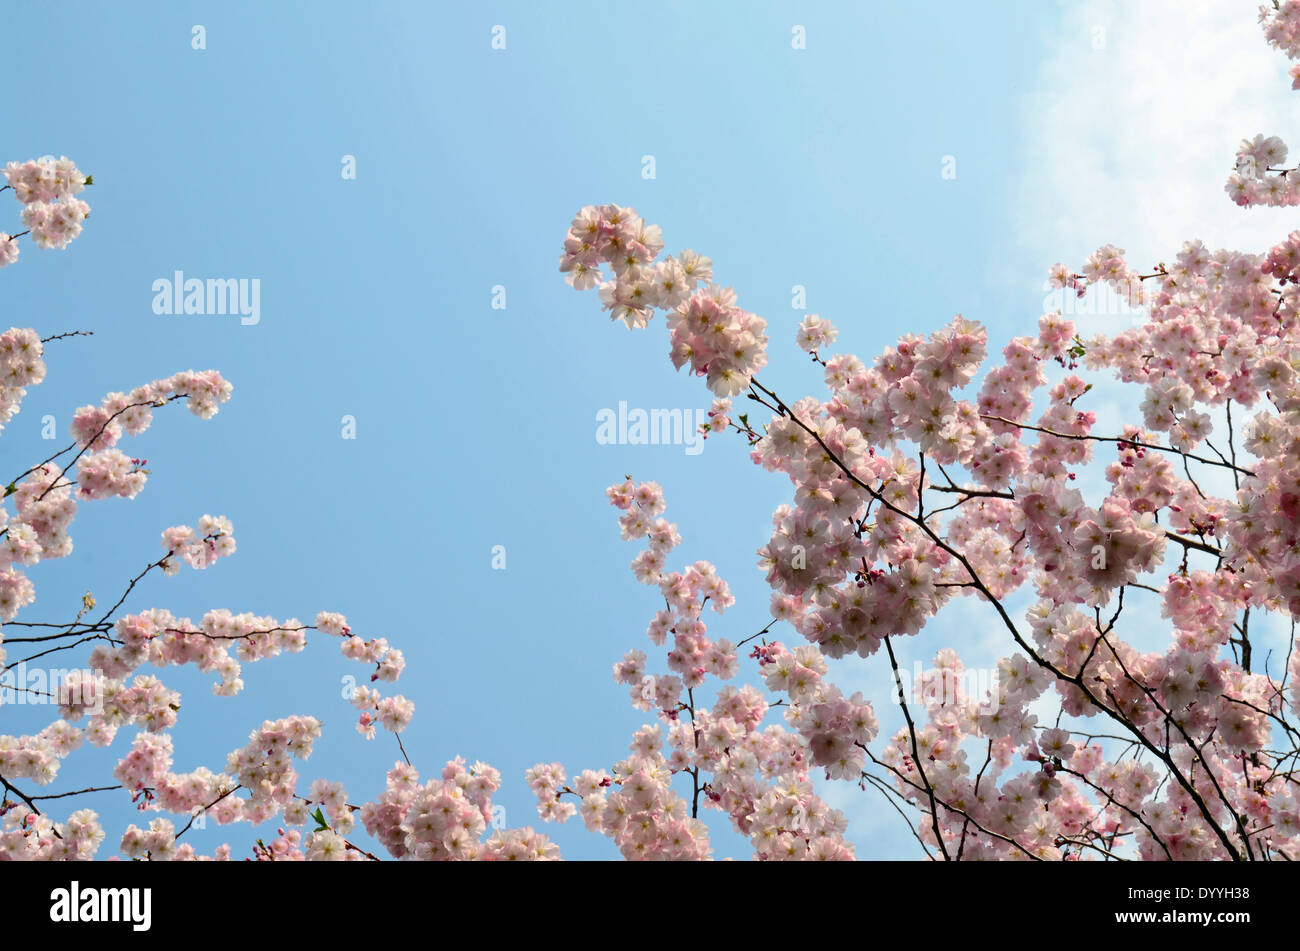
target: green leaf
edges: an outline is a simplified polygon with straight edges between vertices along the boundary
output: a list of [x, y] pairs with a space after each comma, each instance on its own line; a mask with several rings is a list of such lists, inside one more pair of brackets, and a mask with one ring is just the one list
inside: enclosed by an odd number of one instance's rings
[[87, 175], [84, 184], [87, 185], [94, 185], [93, 179], [93, 175]]
[[10, 495], [15, 494], [17, 490], [15, 483], [10, 483], [5, 489], [4, 494], [1, 498], [6, 498]]
[[328, 830], [330, 827], [324, 816], [320, 807], [318, 807], [311, 815], [318, 825], [317, 831], [321, 831]]

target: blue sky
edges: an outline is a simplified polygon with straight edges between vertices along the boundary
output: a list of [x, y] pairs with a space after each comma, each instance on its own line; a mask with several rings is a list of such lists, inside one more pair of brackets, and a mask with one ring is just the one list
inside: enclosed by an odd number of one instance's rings
[[[994, 13], [975, 4], [691, 3], [631, 4], [67, 3], [25, 9], [22, 35], [57, 38], [59, 58], [6, 107], [2, 161], [66, 154], [94, 177], [86, 232], [65, 252], [25, 250], [0, 277], [7, 325], [95, 332], [48, 346], [49, 373], [2, 435], [0, 459], [11, 476], [63, 444], [73, 409], [179, 370], [217, 368], [235, 385], [233, 399], [209, 422], [172, 407], [125, 450], [150, 459], [151, 483], [137, 500], [84, 504], [73, 527], [74, 555], [33, 570], [38, 600], [20, 620], [67, 620], [87, 588], [108, 604], [159, 551], [159, 531], [209, 513], [231, 517], [240, 551], [207, 571], [147, 579], [124, 609], [159, 606], [196, 619], [212, 607], [311, 620], [319, 610], [343, 611], [359, 634], [388, 637], [408, 658], [399, 690], [417, 704], [404, 744], [425, 777], [458, 753], [501, 769], [508, 824], [540, 826], [522, 772], [538, 760], [599, 769], [621, 758], [643, 717], [610, 676], [611, 665], [633, 646], [661, 659], [643, 635], [657, 598], [626, 570], [639, 545], [622, 542], [603, 489], [626, 474], [660, 482], [684, 541], [673, 564], [712, 560], [738, 600], [712, 631], [737, 641], [767, 624], [768, 593], [755, 561], [789, 483], [750, 464], [738, 439], [712, 439], [698, 456], [679, 446], [599, 445], [595, 417], [605, 407], [707, 409], [709, 396], [699, 381], [672, 372], [662, 318], [632, 334], [566, 286], [556, 267], [569, 218], [586, 203], [619, 202], [661, 225], [670, 253], [690, 247], [713, 258], [716, 277], [769, 322], [772, 364], [762, 377], [788, 400], [824, 389], [794, 342], [793, 285], [805, 286], [808, 308], [840, 326], [837, 350], [869, 358], [904, 332], [929, 332], [960, 312], [989, 326], [992, 342], [1031, 330], [1042, 309], [1044, 272], [1135, 229], [1165, 255], [1177, 250], [1118, 189], [1163, 147], [1157, 135], [1143, 152], [1141, 112], [1112, 107], [1137, 132], [1111, 141], [1089, 88], [1153, 55], [1172, 64], [1151, 95], [1176, 92], [1186, 55], [1150, 45], [1168, 26], [1154, 14], [1097, 4], [1063, 6], [1024, 1]], [[175, 768], [218, 767], [263, 719], [312, 712], [327, 730], [302, 775], [345, 780], [351, 802], [374, 798], [398, 753], [391, 734], [364, 741], [341, 694], [341, 677], [361, 671], [322, 638], [303, 655], [244, 665], [245, 692], [232, 700], [210, 696], [207, 676], [171, 669], [164, 679], [184, 694]], [[259, 279], [260, 320], [154, 314], [152, 282], [179, 270], [189, 277]], [[875, 793], [848, 788], [831, 800], [849, 812], [860, 857], [919, 857], [915, 844]], [[1202, 146], [1217, 182], [1175, 157], [1173, 179], [1216, 215], [1236, 214], [1220, 191], [1237, 138], [1263, 130], [1248, 125]], [[1248, 3], [1222, 14], [1249, 65], [1232, 78], [1272, 91], [1286, 63], [1262, 43]], [[906, 649], [905, 664], [969, 634], [978, 657], [990, 627], [964, 603]], [[129, 730], [108, 751], [80, 750], [49, 792], [103, 780], [129, 741]], [[569, 858], [613, 858], [614, 846], [573, 822], [546, 828]], [[877, 659], [843, 665], [839, 683], [883, 694], [887, 671]], [[261, 830], [210, 827], [190, 834], [197, 849], [230, 841], [239, 855]], [[115, 793], [84, 798], [115, 832], [136, 817]], [[39, 730], [49, 711], [6, 707], [0, 732]], [[709, 819], [718, 857], [749, 854], [716, 814]], [[1070, 192], [1070, 162], [1102, 179]], [[0, 229], [17, 230], [17, 204], [0, 203]], [[40, 440], [42, 415], [56, 416], [60, 442]], [[1118, 166], [1088, 161], [1088, 155], [1122, 145]], [[491, 569], [494, 545], [506, 546], [507, 569]], [[356, 440], [340, 438], [344, 415], [356, 418]], [[205, 27], [206, 50], [191, 48], [193, 25]], [[490, 46], [495, 25], [505, 26], [506, 49]], [[806, 49], [791, 49], [794, 26], [805, 28]], [[356, 157], [356, 180], [340, 175], [347, 155]], [[940, 176], [945, 155], [955, 159], [956, 179]], [[643, 156], [654, 156], [655, 178], [642, 178]]]

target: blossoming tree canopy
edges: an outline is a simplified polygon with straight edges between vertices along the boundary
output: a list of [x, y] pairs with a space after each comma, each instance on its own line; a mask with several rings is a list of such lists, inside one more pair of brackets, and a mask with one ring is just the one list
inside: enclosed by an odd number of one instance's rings
[[[211, 816], [218, 825], [283, 821], [274, 838], [258, 839], [246, 856], [262, 860], [304, 859], [367, 860], [377, 857], [351, 840], [357, 821], [394, 857], [522, 859], [553, 858], [556, 848], [532, 829], [502, 829], [484, 842], [500, 777], [492, 767], [455, 760], [424, 783], [397, 740], [401, 757], [376, 801], [352, 805], [341, 783], [319, 778], [302, 788], [295, 763], [308, 758], [322, 727], [316, 716], [295, 715], [255, 726], [246, 745], [188, 773], [174, 771], [171, 729], [179, 720], [182, 696], [146, 669], [190, 665], [213, 676], [212, 692], [227, 697], [242, 691], [241, 664], [304, 650], [308, 630], [339, 640], [344, 657], [370, 668], [370, 684], [350, 692], [359, 734], [372, 740], [380, 727], [396, 736], [410, 723], [415, 705], [399, 694], [384, 695], [377, 685], [396, 681], [405, 668], [404, 655], [384, 638], [362, 638], [340, 614], [322, 611], [312, 624], [220, 609], [209, 611], [197, 622], [160, 608], [120, 614], [128, 595], [151, 574], [175, 575], [183, 566], [204, 570], [237, 550], [228, 518], [210, 515], [161, 531], [162, 556], [145, 564], [107, 611], [88, 592], [76, 617], [67, 623], [30, 618], [37, 591], [29, 574], [41, 564], [73, 553], [70, 529], [82, 502], [138, 496], [149, 478], [146, 460], [129, 456], [119, 445], [151, 427], [155, 410], [182, 400], [197, 417], [210, 419], [232, 395], [233, 387], [216, 370], [180, 372], [79, 408], [70, 423], [73, 444], [15, 474], [5, 486], [0, 512], [0, 672], [95, 641], [85, 667], [44, 692], [19, 684], [4, 689], [30, 692], [56, 709], [59, 717], [35, 734], [0, 736], [0, 859], [88, 859], [97, 855], [108, 834], [94, 810], [74, 808], [61, 819], [44, 811], [34, 790], [56, 782], [62, 762], [84, 745], [121, 749], [111, 784], [53, 793], [57, 800], [118, 789], [148, 820], [146, 829], [133, 823], [115, 833], [114, 845], [125, 857], [155, 860], [233, 857], [229, 844], [204, 857], [182, 838], [198, 818]], [[66, 159], [10, 163], [4, 170], [36, 245], [62, 249], [79, 234], [89, 208], [74, 196], [92, 181]], [[41, 337], [33, 328], [12, 328], [0, 335], [0, 430], [19, 410], [28, 388], [45, 380], [45, 345], [90, 332], [74, 331]], [[0, 234], [0, 265], [16, 261], [21, 234]], [[122, 729], [135, 731], [127, 743], [117, 738]]]
[[[648, 540], [631, 569], [666, 600], [646, 632], [655, 646], [674, 638], [661, 674], [636, 650], [614, 668], [638, 707], [657, 710], [661, 723], [637, 733], [633, 758], [614, 770], [621, 789], [612, 818], [603, 774], [566, 787], [557, 764], [530, 775], [544, 818], [567, 819], [577, 796], [587, 824], [613, 837], [627, 855], [674, 855], [703, 834], [687, 822], [701, 804], [726, 811], [762, 858], [845, 857], [841, 818], [813, 794], [810, 776], [852, 780], [912, 809], [918, 842], [935, 858], [1295, 859], [1300, 853], [1294, 716], [1300, 712], [1300, 656], [1294, 651], [1294, 618], [1300, 610], [1300, 446], [1299, 231], [1263, 254], [1216, 251], [1189, 240], [1172, 261], [1140, 274], [1113, 245], [1100, 248], [1078, 272], [1056, 265], [1051, 283], [1081, 295], [1106, 284], [1146, 309], [1145, 323], [1113, 336], [1084, 337], [1059, 312], [1043, 315], [1035, 335], [1013, 338], [989, 367], [986, 330], [960, 317], [924, 336], [909, 333], [869, 364], [849, 354], [826, 356], [836, 328], [816, 315], [802, 321], [795, 342], [822, 366], [830, 397], [786, 401], [758, 379], [768, 360], [766, 325], [714, 279], [714, 262], [691, 250], [663, 257], [662, 232], [627, 207], [606, 205], [583, 208], [570, 225], [559, 267], [574, 288], [596, 288], [610, 317], [638, 330], [666, 311], [672, 363], [700, 375], [715, 398], [706, 434], [731, 430], [746, 438], [753, 462], [790, 478], [795, 498], [774, 512], [772, 540], [757, 553], [772, 589], [771, 624], [787, 622], [806, 643], [795, 648], [765, 638], [752, 650], [768, 689], [781, 694], [787, 728], [764, 724], [763, 694], [724, 686], [710, 710], [693, 695], [709, 677], [732, 678], [738, 645], [707, 637], [703, 609], [729, 607], [731, 596], [706, 562], [672, 572], [665, 562], [679, 535], [663, 518], [660, 487], [629, 480], [608, 490], [626, 537]], [[1002, 630], [1009, 648], [985, 697], [964, 694], [958, 652], [940, 648], [925, 678], [958, 686], [919, 694], [904, 690], [893, 641], [920, 634], [945, 605], [958, 597], [974, 601], [966, 613]], [[1242, 205], [1300, 203], [1281, 140], [1259, 136], [1242, 144], [1227, 190]], [[897, 685], [894, 731], [875, 749], [879, 711], [830, 682], [828, 661], [851, 654], [882, 659]], [[1098, 432], [1088, 393], [1116, 382], [1140, 389], [1140, 419], [1116, 432]], [[1144, 599], [1170, 623], [1164, 647], [1143, 652], [1125, 639], [1125, 601]], [[1300, 59], [1300, 1], [1261, 11], [1269, 41]], [[1257, 650], [1265, 619], [1291, 627], [1281, 662], [1266, 663]], [[1086, 498], [1079, 474], [1099, 469], [1107, 487], [1101, 498]], [[668, 775], [689, 773], [693, 798], [684, 805], [668, 787]], [[1004, 601], [1027, 589], [1035, 602], [1015, 618]], [[754, 406], [738, 415], [731, 404], [741, 394]]]
[[[629, 567], [656, 595], [646, 634], [655, 653], [631, 648], [612, 667], [634, 707], [655, 718], [635, 732], [625, 758], [570, 774], [560, 762], [540, 762], [525, 774], [543, 822], [577, 817], [630, 859], [714, 858], [708, 816], [743, 835], [758, 859], [854, 859], [845, 814], [829, 805], [816, 784], [843, 780], [888, 800], [931, 859], [1299, 859], [1300, 655], [1294, 651], [1294, 617], [1300, 609], [1300, 231], [1260, 254], [1209, 249], [1192, 240], [1166, 262], [1140, 271], [1108, 244], [1078, 268], [1053, 267], [1053, 286], [1082, 296], [1109, 287], [1143, 308], [1143, 322], [1113, 336], [1088, 336], [1058, 312], [991, 353], [986, 328], [960, 316], [923, 334], [908, 334], [870, 361], [830, 352], [839, 335], [830, 320], [807, 316], [794, 341], [819, 366], [828, 393], [787, 400], [759, 379], [769, 360], [768, 324], [715, 279], [713, 260], [691, 250], [666, 255], [663, 233], [627, 207], [584, 207], [571, 222], [559, 267], [577, 290], [595, 289], [611, 318], [642, 330], [664, 311], [672, 364], [701, 377], [713, 400], [703, 435], [741, 438], [753, 463], [790, 480], [793, 498], [771, 514], [771, 536], [756, 555], [772, 594], [762, 621], [733, 638], [717, 628], [737, 602], [711, 562], [669, 563], [681, 540], [659, 483], [623, 478], [606, 490], [623, 539], [643, 544]], [[401, 678], [406, 658], [384, 638], [358, 635], [341, 614], [321, 610], [311, 623], [216, 608], [194, 620], [158, 607], [124, 611], [129, 596], [156, 595], [157, 576], [208, 568], [237, 551], [230, 519], [211, 515], [160, 530], [161, 542], [106, 608], [88, 593], [75, 619], [41, 617], [33, 577], [44, 562], [72, 555], [72, 528], [81, 504], [143, 492], [151, 471], [123, 447], [174, 401], [206, 420], [233, 396], [232, 385], [214, 370], [178, 372], [76, 410], [67, 448], [8, 473], [0, 505], [0, 667], [79, 649], [87, 667], [50, 691], [52, 722], [30, 735], [0, 735], [0, 858], [87, 859], [109, 852], [135, 859], [556, 859], [548, 836], [500, 822], [497, 770], [456, 758], [424, 779], [401, 740], [415, 705], [384, 686]], [[241, 692], [243, 665], [302, 652], [309, 636], [331, 639], [371, 676], [348, 694], [361, 738], [392, 734], [395, 765], [384, 777], [303, 777], [324, 720], [301, 712], [253, 725], [242, 747], [190, 756], [208, 764], [178, 773], [172, 731], [184, 712], [181, 694], [164, 683], [172, 667], [194, 665], [221, 698]], [[60, 250], [78, 236], [90, 210], [78, 196], [91, 181], [66, 158], [5, 166], [25, 231], [0, 233], [0, 266], [15, 262], [21, 237]], [[1226, 190], [1241, 206], [1300, 203], [1281, 140], [1259, 136], [1242, 144]], [[0, 336], [0, 428], [45, 375], [46, 346], [82, 335], [13, 327]], [[1006, 646], [985, 690], [967, 690], [963, 659], [936, 617], [953, 602]], [[868, 659], [896, 689], [887, 708], [834, 683], [833, 662], [850, 655]], [[113, 776], [91, 789], [60, 788], [61, 766], [87, 744], [114, 749]], [[1300, 0], [1262, 11], [1268, 41], [1300, 60]], [[111, 829], [77, 798], [92, 792], [133, 804], [141, 820]], [[244, 840], [202, 855], [184, 836], [202, 816]], [[1132, 394], [1132, 421], [1103, 429], [1094, 403], [1101, 389]], [[918, 683], [905, 686], [897, 645], [918, 636], [934, 660]], [[1137, 610], [1168, 621], [1158, 638], [1132, 621]], [[234, 831], [271, 822], [275, 835]]]

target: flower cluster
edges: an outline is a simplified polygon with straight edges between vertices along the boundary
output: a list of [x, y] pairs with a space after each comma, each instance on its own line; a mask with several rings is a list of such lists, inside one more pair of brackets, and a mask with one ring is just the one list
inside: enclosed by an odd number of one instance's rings
[[813, 354], [834, 342], [838, 334], [838, 330], [828, 321], [815, 314], [806, 316], [801, 322], [796, 337], [796, 344], [800, 349]]
[[82, 192], [88, 181], [87, 177], [79, 171], [73, 162], [65, 156], [57, 160], [30, 160], [24, 163], [10, 162], [2, 169], [9, 186], [14, 189], [17, 200], [25, 205], [36, 202], [51, 203], [70, 198]]
[[83, 861], [92, 859], [106, 837], [95, 813], [88, 809], [77, 810], [70, 815], [66, 822], [56, 823], [44, 814], [38, 814], [24, 804], [0, 805], [0, 860], [17, 861], [45, 860], [52, 861]]
[[175, 399], [186, 399], [190, 412], [207, 420], [218, 413], [218, 405], [229, 400], [234, 387], [215, 370], [199, 372], [187, 371], [137, 387], [128, 394], [110, 393], [96, 406], [82, 406], [74, 415], [70, 428], [79, 448], [90, 450], [103, 449], [115, 446], [124, 432], [136, 437], [147, 430], [152, 421], [152, 409]]
[[[14, 566], [30, 566], [47, 559], [67, 557], [73, 548], [68, 528], [76, 514], [77, 502], [114, 497], [133, 498], [143, 489], [147, 476], [144, 460], [131, 458], [113, 447], [123, 434], [140, 435], [152, 422], [152, 407], [185, 397], [192, 412], [204, 419], [215, 415], [219, 404], [228, 400], [233, 388], [216, 371], [186, 372], [147, 384], [127, 394], [110, 393], [99, 407], [84, 406], [75, 414], [70, 427], [76, 442], [76, 480], [54, 461], [63, 452], [17, 477], [0, 502], [0, 623], [9, 621], [36, 596], [26, 572]], [[0, 337], [0, 364], [6, 375], [0, 390], [0, 429], [16, 410], [27, 386], [41, 382], [45, 374], [42, 343], [34, 331], [12, 328]], [[228, 522], [206, 516], [197, 539], [181, 540], [190, 529], [174, 528], [164, 534], [164, 547], [181, 558], [165, 558], [159, 565], [168, 574], [178, 571], [180, 559], [200, 568], [235, 550]], [[13, 517], [3, 505], [11, 494], [17, 510]]]
[[[646, 224], [633, 209], [612, 205], [584, 207], [572, 221], [559, 267], [573, 288], [580, 290], [598, 286], [603, 307], [631, 328], [645, 328], [657, 308], [667, 311], [673, 364], [679, 369], [688, 363], [693, 373], [706, 377], [709, 388], [719, 397], [731, 397], [747, 388], [753, 375], [766, 365], [766, 321], [737, 307], [734, 291], [712, 283], [712, 261], [689, 250], [655, 261], [664, 246], [660, 227]], [[612, 272], [607, 278], [603, 270], [607, 264]]]
[[161, 541], [163, 547], [168, 553], [161, 562], [162, 569], [169, 575], [179, 571], [179, 562], [183, 562], [193, 568], [200, 570], [208, 567], [220, 558], [230, 556], [235, 552], [236, 546], [231, 522], [224, 516], [203, 515], [196, 526], [173, 526], [163, 531]]
[[[1279, 137], [1257, 134], [1254, 138], [1243, 140], [1237, 152], [1235, 170], [1228, 178], [1225, 189], [1234, 202], [1243, 207], [1256, 206], [1291, 207], [1300, 204], [1300, 179], [1294, 175], [1295, 169], [1284, 168], [1288, 153], [1287, 147]], [[1260, 7], [1260, 18], [1268, 42], [1292, 59], [1300, 59], [1300, 4], [1293, 0], [1285, 0], [1270, 7]], [[1294, 89], [1300, 89], [1300, 63], [1290, 69]]]
[[[18, 411], [19, 405], [26, 394], [26, 387], [41, 383], [45, 379], [46, 366], [43, 360], [43, 345], [37, 333], [32, 329], [11, 328], [0, 335], [0, 431]], [[0, 265], [4, 263], [3, 249], [7, 246], [0, 242]], [[0, 241], [5, 237], [0, 234]]]
[[82, 224], [89, 213], [89, 204], [74, 198], [67, 198], [56, 203], [33, 202], [25, 206], [22, 212], [23, 225], [29, 230], [36, 245], [41, 248], [63, 249], [82, 232]]
[[[108, 745], [120, 727], [131, 722], [151, 732], [174, 725], [179, 696], [151, 678], [139, 678], [129, 687], [122, 680], [149, 659], [159, 666], [196, 661], [203, 670], [217, 670], [223, 678], [217, 692], [234, 693], [241, 687], [238, 663], [227, 654], [229, 644], [207, 632], [195, 632], [202, 644], [189, 643], [190, 621], [178, 622], [165, 612], [149, 612], [118, 621], [116, 646], [95, 648], [90, 665], [98, 672], [94, 690], [82, 689], [79, 672], [70, 676], [61, 707], [62, 715], [72, 721], [95, 709], [84, 732], [58, 720], [36, 737], [0, 737], [0, 747], [13, 755], [3, 771], [47, 784], [55, 777], [59, 760], [87, 738], [95, 745]], [[125, 427], [132, 435], [144, 431], [151, 419], [147, 406], [132, 406], [119, 394], [112, 394], [99, 409], [84, 408], [71, 427], [83, 451], [77, 458], [76, 481], [52, 460], [29, 470], [10, 487], [17, 513], [0, 506], [0, 622], [12, 621], [21, 609], [35, 601], [35, 589], [25, 570], [45, 559], [66, 557], [73, 549], [68, 530], [80, 500], [135, 496], [145, 484], [144, 463], [110, 447]], [[199, 568], [234, 552], [235, 545], [229, 520], [204, 515], [197, 530], [175, 526], [162, 534], [168, 554], [156, 564], [167, 574], [175, 573], [181, 560]], [[41, 382], [45, 372], [41, 342], [34, 331], [13, 328], [0, 337], [7, 382], [0, 394], [0, 415], [7, 421], [24, 393], [22, 386]], [[176, 395], [191, 396], [191, 409], [201, 416], [210, 416], [229, 395], [231, 387], [218, 374], [179, 374], [136, 391], [136, 402], [152, 403]], [[0, 645], [0, 666], [6, 662], [6, 651]], [[71, 634], [82, 633], [74, 624]]]
[[[809, 773], [822, 766], [827, 774], [857, 760], [849, 751], [833, 757], [822, 740], [846, 717], [864, 740], [877, 730], [871, 708], [857, 695], [845, 702], [835, 686], [783, 666], [790, 679], [778, 674], [769, 679], [769, 686], [790, 693], [787, 720], [798, 732], [763, 723], [770, 704], [756, 688], [721, 686], [712, 709], [700, 705], [696, 693], [711, 676], [728, 681], [739, 671], [737, 648], [724, 638], [713, 642], [701, 617], [709, 601], [719, 614], [735, 602], [728, 587], [708, 562], [697, 562], [681, 572], [665, 572], [664, 558], [681, 542], [675, 527], [661, 517], [665, 507], [661, 488], [655, 483], [635, 483], [630, 478], [606, 490], [610, 503], [623, 512], [619, 520], [624, 539], [646, 538], [649, 547], [631, 565], [641, 582], [658, 586], [667, 606], [650, 623], [646, 634], [657, 647], [674, 637], [665, 659], [670, 673], [647, 674], [645, 651], [633, 650], [614, 666], [615, 681], [629, 685], [633, 706], [658, 712], [660, 723], [637, 730], [628, 756], [608, 772], [585, 770], [569, 783], [562, 763], [538, 764], [527, 772], [542, 820], [563, 822], [580, 812], [586, 827], [610, 838], [625, 858], [643, 860], [695, 860], [712, 855], [707, 829], [699, 817], [700, 808], [722, 811], [752, 844], [757, 859], [852, 859], [852, 850], [843, 840], [846, 820], [814, 794]], [[774, 643], [755, 652], [767, 664], [792, 655]], [[671, 788], [677, 775], [691, 778], [690, 799]], [[824, 673], [824, 662], [801, 651], [799, 656]]]
[[[23, 207], [21, 214], [24, 226], [31, 234], [38, 247], [63, 249], [81, 233], [82, 225], [90, 210], [88, 204], [76, 197], [91, 180], [80, 172], [71, 160], [61, 156], [59, 160], [47, 159], [8, 163], [3, 170], [8, 183], [5, 188], [11, 188]], [[16, 237], [0, 231], [0, 268], [13, 263], [19, 254]]]
[[558, 859], [558, 850], [547, 837], [528, 828], [509, 830], [500, 827], [485, 841], [481, 840], [489, 824], [496, 826], [496, 809], [490, 799], [500, 786], [499, 772], [480, 762], [467, 768], [460, 757], [446, 764], [439, 779], [432, 779], [421, 785], [417, 770], [400, 762], [388, 774], [388, 785], [377, 801], [361, 806], [361, 820], [367, 832], [377, 838], [394, 858], [418, 860], [477, 860], [500, 861], [543, 860]]
[[414, 703], [401, 695], [383, 696], [376, 690], [363, 686], [356, 686], [351, 693], [350, 700], [354, 707], [361, 711], [357, 727], [358, 732], [368, 739], [376, 737], [376, 723], [393, 733], [401, 733], [411, 721], [414, 713]]

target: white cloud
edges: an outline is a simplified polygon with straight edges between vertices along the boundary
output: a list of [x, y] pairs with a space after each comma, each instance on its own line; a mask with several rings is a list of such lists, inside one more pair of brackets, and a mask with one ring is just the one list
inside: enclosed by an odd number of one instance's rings
[[1199, 238], [1211, 249], [1222, 247], [1255, 252], [1274, 244], [1297, 226], [1294, 209], [1239, 209], [1223, 191], [1240, 140], [1258, 133], [1277, 134], [1293, 146], [1293, 161], [1300, 152], [1300, 92], [1291, 91], [1286, 57], [1265, 42], [1255, 3], [1196, 0], [1095, 1], [1065, 7], [1037, 82], [1025, 101], [1025, 134], [1018, 148], [1025, 173], [1016, 211], [1020, 237], [1032, 266], [1043, 269], [1058, 260], [1076, 269], [1100, 244], [1113, 243], [1127, 250], [1130, 264], [1144, 271], [1157, 261], [1171, 259], [1186, 239]]

